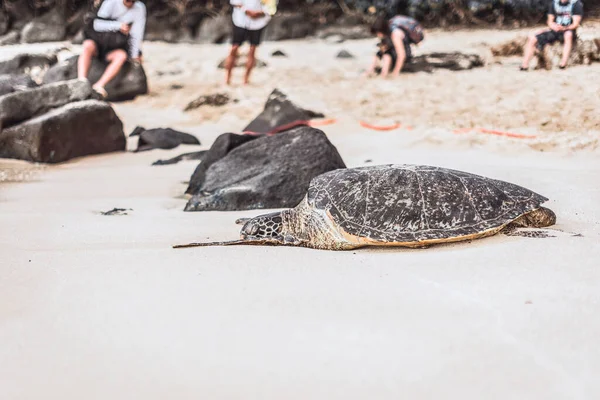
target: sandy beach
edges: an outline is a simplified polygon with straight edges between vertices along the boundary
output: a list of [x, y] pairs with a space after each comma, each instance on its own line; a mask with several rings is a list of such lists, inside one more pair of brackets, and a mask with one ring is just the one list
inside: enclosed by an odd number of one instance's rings
[[[315, 40], [264, 43], [257, 55], [269, 65], [255, 71], [251, 86], [241, 86], [242, 70], [236, 70], [233, 87], [223, 87], [224, 73], [215, 66], [226, 56], [228, 45], [144, 43], [144, 53], [151, 94], [113, 105], [129, 134], [136, 126], [174, 128], [197, 135], [202, 146], [181, 146], [175, 149], [93, 156], [47, 167], [14, 160], [0, 160], [0, 399], [368, 399], [595, 399], [600, 397], [600, 319], [600, 184], [600, 63], [561, 70], [519, 72], [519, 58], [493, 59], [488, 48], [528, 30], [461, 30], [454, 32], [432, 31], [415, 53], [456, 50], [477, 52], [488, 60], [487, 66], [469, 71], [406, 74], [395, 80], [359, 79], [375, 47], [375, 39], [333, 44]], [[170, 245], [193, 241], [235, 239], [240, 231], [234, 219], [258, 215], [261, 211], [183, 213], [185, 186], [198, 161], [185, 161], [173, 166], [150, 166], [153, 161], [208, 147], [221, 132], [239, 131], [259, 112], [272, 89], [279, 88], [301, 106], [324, 113], [338, 122], [322, 127], [349, 167], [390, 163], [424, 164], [453, 168], [522, 185], [551, 199], [546, 205], [558, 215], [551, 237], [542, 239], [499, 235], [484, 239], [421, 249], [365, 249], [337, 252], [287, 247], [219, 247], [173, 250]], [[182, 111], [198, 95], [225, 92], [238, 101], [229, 105]], [[474, 132], [455, 134], [457, 128], [481, 128], [536, 136], [526, 140]], [[402, 123], [399, 129], [379, 133], [359, 126], [361, 120], [376, 124]], [[104, 216], [100, 213], [117, 207], [127, 209], [127, 215]], [[344, 48], [357, 57], [346, 61], [334, 58]], [[287, 59], [269, 56], [276, 48], [285, 51]], [[18, 49], [0, 48], [1, 57]]]

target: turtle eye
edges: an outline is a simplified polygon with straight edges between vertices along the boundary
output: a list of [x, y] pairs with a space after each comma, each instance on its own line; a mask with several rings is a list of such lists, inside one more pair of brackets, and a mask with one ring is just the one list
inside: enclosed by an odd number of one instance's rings
[[258, 225], [254, 224], [250, 225], [249, 234], [253, 236], [257, 234], [259, 230], [259, 229]]

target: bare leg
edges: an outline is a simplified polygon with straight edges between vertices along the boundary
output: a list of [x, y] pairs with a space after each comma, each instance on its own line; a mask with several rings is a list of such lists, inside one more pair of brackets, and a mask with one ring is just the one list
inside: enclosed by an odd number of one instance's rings
[[245, 77], [244, 78], [244, 84], [248, 84], [249, 82], [249, 78], [252, 70], [255, 65], [256, 61], [255, 58], [256, 46], [254, 45], [250, 45], [250, 47], [247, 60]]
[[98, 87], [104, 88], [108, 82], [110, 82], [118, 73], [121, 69], [123, 65], [127, 60], [128, 57], [126, 52], [122, 49], [118, 49], [113, 51], [108, 54], [106, 58], [109, 64], [101, 77], [93, 86]]
[[538, 41], [536, 36], [541, 33], [548, 31], [548, 29], [544, 29], [542, 30], [538, 30], [529, 35], [524, 51], [524, 56], [521, 67], [523, 69], [529, 69], [529, 64], [534, 55]]
[[87, 78], [93, 57], [97, 55], [97, 47], [94, 41], [88, 39], [83, 42], [83, 50], [81, 54], [78, 59], [78, 78], [80, 79]]
[[368, 76], [372, 75], [375, 71], [375, 70], [379, 63], [379, 58], [375, 55], [373, 58], [372, 62], [367, 70], [364, 72], [364, 76]]
[[226, 72], [226, 83], [228, 86], [231, 82], [232, 71], [235, 65], [235, 64], [237, 57], [239, 46], [240, 45], [234, 44], [231, 48], [230, 52], [228, 56], [225, 64]]
[[391, 65], [392, 61], [392, 57], [388, 54], [384, 54], [382, 58], [382, 64], [381, 75], [382, 79], [387, 77], [390, 70]]
[[560, 64], [560, 67], [564, 68], [567, 65], [572, 48], [574, 36], [572, 31], [570, 30], [564, 32], [564, 43], [562, 56]]

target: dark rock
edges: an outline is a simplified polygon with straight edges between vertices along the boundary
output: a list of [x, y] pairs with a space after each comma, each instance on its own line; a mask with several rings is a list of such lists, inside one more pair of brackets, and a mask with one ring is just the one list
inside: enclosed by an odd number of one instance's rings
[[185, 207], [185, 211], [238, 210], [293, 207], [299, 203], [305, 195], [311, 179], [325, 172], [346, 167], [337, 150], [329, 141], [322, 131], [308, 127], [301, 127], [288, 132], [273, 136], [264, 136], [236, 148], [208, 168], [200, 186]]
[[145, 33], [144, 40], [149, 41], [162, 41], [170, 43], [175, 43], [182, 37], [181, 26], [174, 26], [168, 18], [162, 18], [151, 15], [148, 16]]
[[291, 13], [293, 14], [277, 13], [271, 20], [265, 29], [263, 36], [265, 41], [273, 41], [304, 38], [315, 33], [316, 24], [305, 16], [301, 14]]
[[3, 35], [8, 32], [9, 26], [10, 28], [10, 22], [9, 17], [1, 8], [0, 11], [0, 36]]
[[342, 42], [348, 40], [366, 39], [373, 38], [373, 36], [370, 32], [368, 27], [363, 25], [353, 26], [339, 25], [332, 25], [319, 29], [316, 33], [316, 37], [320, 39], [324, 39], [330, 42]]
[[351, 53], [346, 50], [341, 50], [336, 56], [336, 58], [349, 59], [354, 57]]
[[284, 52], [280, 50], [276, 50], [270, 55], [273, 57], [287, 57], [287, 56]]
[[[245, 54], [239, 54], [237, 58], [235, 63], [234, 68], [238, 68], [241, 67], [245, 68], [247, 63], [247, 55]], [[267, 63], [257, 58], [255, 58], [255, 68], [263, 68], [267, 66]], [[218, 68], [220, 69], [224, 69], [227, 58], [225, 58], [218, 64]]]
[[136, 151], [145, 151], [153, 149], [172, 149], [182, 144], [199, 145], [200, 143], [196, 137], [190, 134], [174, 130], [170, 128], [157, 128], [146, 130], [145, 128], [137, 126], [134, 130], [128, 137], [139, 136], [138, 147]]
[[35, 17], [35, 13], [30, 1], [18, 0], [3, 0], [3, 6], [11, 21], [12, 29], [19, 30], [21, 29], [29, 22]]
[[175, 164], [185, 160], [203, 160], [207, 152], [206, 150], [201, 150], [203, 151], [185, 153], [170, 159], [164, 160], [158, 160], [151, 164], [153, 165], [151, 166], [170, 165]]
[[11, 59], [0, 62], [0, 74], [7, 74], [16, 75], [29, 73], [30, 70], [35, 68], [46, 69], [57, 63], [57, 59], [56, 55], [50, 54], [19, 54]]
[[21, 33], [21, 38], [22, 42], [27, 43], [48, 42], [64, 40], [66, 33], [66, 22], [62, 15], [58, 9], [53, 9], [42, 16], [34, 19], [25, 25]]
[[0, 96], [15, 92], [37, 87], [38, 85], [32, 80], [30, 76], [25, 74], [19, 75], [0, 75]]
[[94, 100], [86, 100], [79, 102], [71, 103], [42, 115], [13, 126], [0, 132], [0, 157], [21, 159], [29, 161], [51, 163], [63, 162], [76, 157], [125, 150], [126, 142], [123, 134], [122, 123], [108, 103]]
[[250, 135], [242, 135], [231, 133], [224, 133], [219, 136], [205, 155], [201, 163], [196, 168], [191, 178], [185, 193], [188, 194], [193, 194], [197, 192], [201, 185], [205, 180], [207, 169], [214, 163], [225, 157], [232, 150], [250, 141], [258, 138], [258, 136]]
[[73, 81], [62, 82], [46, 85], [33, 89], [16, 92], [0, 97], [0, 128], [5, 128], [15, 124], [46, 112], [53, 108], [56, 108], [72, 102], [86, 100], [92, 97], [93, 92], [90, 84], [86, 81], [72, 80]]
[[[136, 96], [148, 93], [147, 79], [142, 65], [134, 62], [127, 62], [123, 67], [115, 79], [111, 80], [105, 88], [108, 94], [107, 101], [122, 101], [134, 99]], [[48, 70], [44, 77], [44, 83], [50, 83], [74, 79], [77, 77], [77, 66], [78, 56], [74, 56], [63, 62], [57, 64]], [[102, 76], [107, 64], [93, 57], [92, 64], [88, 77], [92, 85]]]
[[199, 97], [191, 102], [185, 107], [184, 111], [189, 111], [200, 107], [206, 105], [217, 107], [223, 106], [229, 103], [231, 99], [228, 94], [224, 93], [214, 93], [216, 94], [203, 95]]
[[214, 43], [212, 44], [224, 43], [229, 39], [232, 34], [233, 26], [231, 16], [229, 13], [228, 15], [220, 15], [214, 18], [209, 18], [209, 17], [202, 19], [196, 41], [200, 43]]
[[412, 60], [403, 67], [403, 72], [431, 72], [435, 69], [447, 69], [453, 71], [469, 70], [477, 67], [481, 67], [485, 64], [483, 60], [479, 55], [473, 54], [466, 54], [458, 52], [454, 52], [452, 53], [432, 53], [414, 57]]
[[0, 46], [9, 45], [14, 45], [20, 43], [20, 32], [18, 31], [12, 31], [2, 36], [0, 36]]
[[173, 84], [168, 87], [172, 90], [178, 90], [184, 88], [184, 85], [180, 84]]
[[85, 36], [83, 30], [80, 30], [75, 34], [71, 40], [71, 43], [74, 44], [81, 44], [84, 42], [85, 38]]
[[122, 215], [128, 215], [128, 212], [126, 211], [133, 211], [132, 209], [118, 208], [114, 208], [108, 211], [101, 212], [100, 211], [101, 215], [107, 216]]
[[301, 108], [289, 100], [286, 95], [276, 89], [269, 95], [263, 111], [248, 125], [242, 131], [261, 133], [272, 133], [279, 128], [298, 121], [307, 121], [314, 118], [323, 118], [323, 114]]

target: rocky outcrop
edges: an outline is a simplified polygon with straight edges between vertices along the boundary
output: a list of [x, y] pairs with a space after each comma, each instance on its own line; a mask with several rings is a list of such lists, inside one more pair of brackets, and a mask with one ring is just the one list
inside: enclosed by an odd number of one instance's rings
[[346, 167], [337, 150], [329, 141], [322, 131], [308, 127], [301, 127], [282, 134], [261, 137], [240, 146], [229, 152], [226, 156], [215, 162], [206, 170], [205, 177], [201, 182], [197, 191], [185, 206], [186, 211], [218, 211], [293, 207], [299, 203], [305, 195], [311, 179], [325, 172]]
[[[141, 64], [131, 62], [127, 62], [123, 67], [119, 73], [105, 88], [108, 94], [107, 101], [120, 101], [131, 100], [139, 95], [148, 94], [148, 89], [147, 80], [145, 72]], [[74, 79], [77, 77], [77, 64], [78, 56], [74, 56], [65, 61], [55, 65], [47, 71], [44, 77], [44, 83], [50, 83]], [[106, 63], [94, 58], [90, 70], [88, 77], [92, 84], [96, 82], [102, 75], [106, 67]]]
[[286, 95], [275, 88], [268, 98], [263, 111], [249, 124], [242, 130], [257, 133], [272, 133], [280, 127], [299, 121], [306, 121], [311, 119], [325, 117], [320, 113], [304, 109], [290, 101]]
[[468, 54], [457, 52], [450, 53], [431, 53], [413, 57], [411, 61], [405, 64], [402, 70], [404, 72], [431, 72], [436, 69], [447, 69], [453, 71], [467, 70], [484, 66], [485, 64], [484, 60], [478, 54]]
[[185, 193], [188, 194], [193, 194], [197, 192], [206, 178], [206, 172], [210, 166], [224, 157], [232, 150], [250, 141], [258, 138], [258, 136], [248, 135], [241, 135], [233, 133], [224, 133], [219, 136], [205, 155], [203, 155], [202, 162], [197, 167], [193, 173]]
[[304, 15], [297, 13], [277, 13], [271, 20], [265, 29], [263, 35], [263, 39], [267, 41], [274, 41], [304, 38], [314, 34], [317, 26], [315, 22], [309, 19]]
[[233, 27], [231, 15], [220, 15], [213, 18], [207, 17], [201, 20], [199, 31], [195, 41], [201, 43], [225, 43], [231, 36]]
[[37, 18], [35, 18], [24, 26], [21, 32], [21, 39], [23, 43], [29, 43], [60, 41], [65, 39], [66, 31], [66, 23], [65, 19], [58, 9], [53, 9], [42, 16]]
[[57, 57], [53, 54], [19, 54], [11, 59], [0, 62], [0, 75], [7, 74], [12, 75], [31, 74], [31, 71], [36, 69], [41, 70], [46, 70], [57, 63]]
[[62, 82], [46, 85], [36, 88], [17, 92], [0, 97], [0, 129], [10, 126], [46, 112], [52, 109], [77, 101], [87, 100], [92, 97], [93, 92], [89, 82], [76, 80]]
[[18, 75], [0, 75], [0, 96], [3, 96], [7, 94], [29, 89], [34, 88], [38, 86], [31, 78], [29, 75], [23, 74]]
[[44, 114], [0, 131], [0, 157], [7, 158], [13, 158], [36, 162], [53, 163], [63, 162], [76, 157], [125, 150], [126, 143], [121, 122], [111, 107], [108, 103], [95, 100], [86, 100], [68, 104], [50, 111]]

